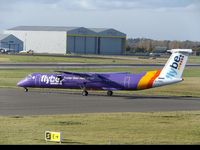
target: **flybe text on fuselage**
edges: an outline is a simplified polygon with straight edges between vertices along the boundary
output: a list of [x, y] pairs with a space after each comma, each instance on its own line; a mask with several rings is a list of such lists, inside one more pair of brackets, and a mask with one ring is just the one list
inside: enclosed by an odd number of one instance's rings
[[62, 84], [59, 79], [58, 77], [51, 75], [52, 76], [42, 75], [41, 78], [41, 83], [43, 83], [53, 85], [62, 85]]
[[170, 64], [170, 69], [168, 71], [166, 75], [166, 78], [172, 79], [173, 78], [177, 75], [178, 75], [178, 71], [180, 70], [184, 59], [184, 55], [177, 55], [179, 56], [175, 56], [173, 61], [171, 65]]

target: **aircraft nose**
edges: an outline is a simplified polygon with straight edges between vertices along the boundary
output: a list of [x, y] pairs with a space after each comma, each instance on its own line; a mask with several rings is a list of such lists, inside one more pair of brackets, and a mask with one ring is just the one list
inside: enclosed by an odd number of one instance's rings
[[17, 86], [22, 87], [26, 87], [26, 83], [25, 79], [22, 80], [17, 83]]
[[29, 87], [33, 86], [33, 85], [32, 81], [26, 78], [22, 80], [17, 83], [17, 86], [22, 87]]

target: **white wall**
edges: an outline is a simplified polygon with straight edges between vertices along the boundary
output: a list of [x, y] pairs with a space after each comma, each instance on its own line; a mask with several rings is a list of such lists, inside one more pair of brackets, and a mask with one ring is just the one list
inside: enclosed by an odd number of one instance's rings
[[66, 37], [66, 32], [52, 31], [23, 31], [7, 30], [3, 32], [6, 34], [12, 34], [24, 42], [24, 50], [28, 50], [30, 49], [34, 50], [35, 53], [48, 53], [61, 54], [65, 54], [66, 52], [66, 41], [67, 35]]

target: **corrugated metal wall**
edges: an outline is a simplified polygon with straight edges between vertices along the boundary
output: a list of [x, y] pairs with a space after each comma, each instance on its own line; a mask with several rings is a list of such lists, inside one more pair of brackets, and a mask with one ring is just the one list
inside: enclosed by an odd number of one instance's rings
[[124, 42], [122, 41], [125, 39], [121, 38], [101, 37], [90, 37], [68, 36], [67, 39], [67, 51], [70, 53], [87, 54], [91, 54], [114, 55], [119, 55], [123, 53]]
[[118, 55], [123, 54], [123, 52], [125, 49], [125, 44], [126, 36], [125, 34], [113, 29], [95, 28], [86, 28], [80, 27], [82, 28], [75, 29], [67, 32], [67, 53], [86, 54], [91, 54], [114, 55]]
[[79, 36], [68, 36], [67, 39], [67, 51], [70, 53], [86, 54], [95, 54], [96, 52], [96, 39], [95, 37]]
[[86, 40], [86, 53], [89, 54], [96, 54], [96, 38], [94, 37], [87, 37]]
[[108, 38], [102, 37], [104, 38], [100, 38], [100, 47], [99, 45], [100, 51], [99, 49], [100, 54], [107, 54], [114, 55], [118, 55], [122, 54], [122, 39], [120, 38]]

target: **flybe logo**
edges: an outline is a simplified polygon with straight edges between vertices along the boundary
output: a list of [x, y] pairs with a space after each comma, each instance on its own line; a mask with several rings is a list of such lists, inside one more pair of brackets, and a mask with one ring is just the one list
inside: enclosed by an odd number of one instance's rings
[[46, 84], [55, 85], [62, 85], [62, 82], [60, 82], [59, 78], [52, 75], [51, 76], [43, 75], [42, 74], [41, 81], [42, 82]]
[[183, 63], [184, 57], [183, 55], [178, 55], [180, 56], [175, 56], [173, 61], [172, 64], [171, 64], [169, 69], [166, 75], [166, 77], [171, 79], [171, 78], [175, 77], [178, 73], [179, 69], [180, 70]]
[[174, 63], [173, 61], [172, 65], [169, 66], [172, 67], [172, 68], [180, 70], [181, 67], [184, 59], [184, 56], [182, 55], [178, 55], [180, 56], [175, 56], [174, 59]]

